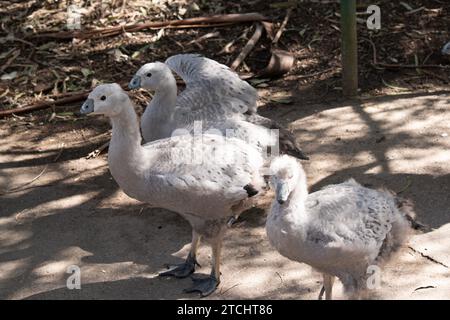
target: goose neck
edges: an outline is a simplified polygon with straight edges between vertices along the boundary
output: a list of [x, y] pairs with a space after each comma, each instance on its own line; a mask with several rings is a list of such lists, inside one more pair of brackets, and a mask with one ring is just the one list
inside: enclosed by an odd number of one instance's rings
[[303, 225], [307, 222], [308, 218], [305, 205], [308, 193], [306, 183], [302, 183], [302, 181], [300, 181], [291, 192], [287, 200], [284, 204], [275, 203], [279, 207], [275, 210], [276, 220], [278, 220], [287, 228], [291, 227], [295, 229], [299, 229], [299, 226]]
[[176, 81], [172, 74], [171, 74], [166, 77], [165, 81], [163, 81], [155, 92], [154, 96], [150, 104], [150, 108], [146, 108], [154, 111], [152, 112], [163, 112], [166, 116], [168, 111], [175, 107], [176, 103], [177, 95], [177, 88]]
[[110, 149], [116, 150], [123, 149], [128, 149], [126, 150], [121, 150], [121, 152], [127, 151], [130, 154], [136, 154], [141, 148], [141, 140], [142, 140], [139, 128], [138, 119], [135, 111], [130, 101], [128, 101], [122, 110], [119, 114], [111, 117], [112, 129], [112, 136], [110, 144]]
[[286, 203], [289, 207], [290, 206], [295, 204], [296, 206], [303, 205], [305, 204], [308, 194], [306, 183], [303, 183], [303, 181], [299, 181], [298, 183], [292, 191]]

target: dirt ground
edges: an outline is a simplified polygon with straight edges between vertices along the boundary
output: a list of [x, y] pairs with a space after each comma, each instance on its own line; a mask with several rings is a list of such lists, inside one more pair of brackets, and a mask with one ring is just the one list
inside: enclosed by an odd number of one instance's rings
[[[59, 132], [62, 126], [33, 124], [25, 131], [6, 125], [1, 126], [0, 167], [0, 185], [10, 189], [34, 178], [46, 167], [44, 175], [18, 192], [3, 195], [0, 205], [0, 299], [194, 299], [199, 297], [182, 293], [182, 289], [190, 285], [190, 279], [177, 280], [156, 277], [166, 263], [180, 263], [187, 253], [190, 240], [190, 227], [180, 216], [164, 210], [151, 209], [129, 198], [121, 192], [109, 173], [105, 154], [90, 160], [84, 158], [91, 149], [80, 143], [99, 134], [96, 129], [108, 125], [105, 121], [89, 118], [70, 123], [72, 130]], [[382, 285], [371, 293], [371, 297], [379, 299], [450, 299], [450, 163], [449, 92], [434, 94], [410, 94], [324, 105], [293, 106], [274, 109], [261, 108], [261, 113], [290, 125], [312, 160], [304, 163], [311, 190], [353, 177], [362, 183], [378, 187], [387, 187], [414, 201], [419, 220], [434, 229], [430, 232], [414, 235], [398, 256], [382, 269]], [[265, 236], [265, 214], [256, 209], [241, 216], [240, 221], [227, 234], [224, 247], [222, 268], [223, 278], [219, 289], [209, 299], [316, 299], [321, 285], [321, 277], [305, 265], [292, 262], [282, 257], [271, 248]], [[81, 268], [81, 290], [66, 289], [67, 267], [74, 264]], [[199, 256], [200, 274], [209, 272], [210, 250], [202, 245]], [[339, 281], [336, 286], [336, 298], [343, 298]]]

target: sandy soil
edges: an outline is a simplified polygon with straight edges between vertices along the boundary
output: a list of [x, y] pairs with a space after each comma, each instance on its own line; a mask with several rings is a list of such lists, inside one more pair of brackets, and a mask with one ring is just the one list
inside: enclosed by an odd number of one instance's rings
[[[109, 174], [105, 154], [89, 161], [83, 157], [99, 144], [96, 139], [86, 147], [86, 141], [108, 128], [104, 120], [83, 119], [58, 125], [42, 123], [15, 126], [12, 120], [0, 126], [0, 185], [2, 190], [14, 188], [34, 178], [46, 167], [39, 179], [15, 192], [2, 195], [0, 202], [0, 299], [194, 299], [199, 297], [182, 293], [182, 289], [190, 285], [190, 279], [177, 280], [156, 277], [157, 273], [164, 269], [164, 264], [181, 262], [187, 253], [190, 240], [190, 227], [182, 218], [168, 211], [148, 208], [123, 194]], [[414, 235], [398, 256], [382, 269], [382, 285], [371, 293], [371, 297], [379, 299], [450, 299], [450, 127], [449, 93], [440, 94], [404, 95], [322, 105], [287, 105], [272, 109], [260, 108], [262, 113], [291, 126], [312, 160], [304, 163], [311, 190], [352, 177], [365, 184], [388, 187], [415, 201], [419, 220], [433, 228], [430, 232]], [[264, 231], [265, 213], [254, 210], [240, 217], [240, 222], [227, 232], [223, 253], [222, 284], [209, 299], [316, 299], [321, 285], [321, 277], [305, 265], [292, 262], [280, 256], [268, 244]], [[67, 267], [74, 264], [81, 268], [81, 290], [66, 289]], [[203, 245], [200, 249], [200, 274], [209, 272], [210, 250]], [[342, 298], [341, 285], [337, 281], [335, 298]]]

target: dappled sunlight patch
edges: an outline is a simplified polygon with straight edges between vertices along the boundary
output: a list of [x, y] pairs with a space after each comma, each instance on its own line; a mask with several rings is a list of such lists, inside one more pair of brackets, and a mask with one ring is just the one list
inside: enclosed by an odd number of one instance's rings
[[0, 230], [1, 230], [0, 235], [0, 241], [2, 244], [2, 248], [9, 246], [15, 245], [19, 243], [23, 242], [31, 238], [33, 234], [31, 231], [27, 230], [16, 230], [18, 229], [13, 230], [3, 229], [3, 226]]
[[59, 252], [50, 260], [45, 261], [32, 270], [33, 282], [37, 284], [59, 284], [54, 289], [58, 287], [65, 286], [67, 278], [72, 274], [68, 271], [71, 266], [75, 266], [80, 268], [81, 286], [84, 284], [95, 283], [106, 281], [110, 281], [122, 279], [128, 279], [145, 271], [147, 266], [143, 265], [139, 265], [131, 261], [121, 262], [110, 264], [96, 264], [84, 263], [82, 260], [86, 257], [92, 256], [92, 253], [85, 251], [78, 247], [67, 247]]
[[140, 276], [142, 272], [144, 272], [147, 266], [137, 264], [132, 261], [125, 261], [112, 264], [90, 264], [82, 265], [81, 268], [82, 281], [86, 284], [89, 283], [96, 283], [106, 281], [118, 280], [123, 279], [129, 279], [136, 276]]
[[[372, 162], [376, 162], [377, 160], [377, 158], [371, 150], [361, 150], [352, 156], [350, 161], [359, 162], [363, 162], [367, 161]], [[350, 162], [349, 167], [351, 164]]]
[[41, 210], [45, 210], [49, 212], [57, 213], [61, 210], [69, 209], [81, 206], [85, 204], [96, 196], [99, 193], [96, 191], [91, 191], [86, 193], [73, 195], [58, 199], [49, 201], [41, 205], [39, 209], [34, 208], [40, 212]]
[[42, 278], [50, 275], [52, 276], [59, 275], [57, 276], [62, 277], [65, 272], [66, 274], [67, 267], [73, 264], [71, 260], [67, 259], [68, 260], [48, 261], [47, 261], [36, 268], [32, 271], [33, 276], [37, 277], [36, 278], [35, 282], [39, 283], [40, 282], [47, 282], [45, 278]]
[[410, 240], [410, 244], [413, 248], [421, 253], [431, 257], [437, 261], [447, 266], [447, 271], [450, 278], [450, 223], [447, 223], [439, 228], [425, 234], [416, 235]]
[[[18, 189], [18, 191], [13, 193], [20, 193], [22, 188], [20, 187], [23, 185], [39, 176], [46, 175], [46, 179], [57, 180], [60, 176], [58, 171], [51, 171], [48, 167], [42, 166], [37, 166], [29, 170], [28, 168], [19, 170], [15, 167], [2, 169], [0, 171], [1, 175], [0, 178], [0, 192], [6, 192]], [[9, 197], [11, 195], [7, 194], [5, 196]]]
[[56, 260], [66, 260], [71, 259], [71, 264], [80, 264], [80, 262], [83, 257], [90, 256], [92, 255], [92, 253], [82, 249], [82, 248], [75, 246], [69, 246], [71, 247], [66, 247], [60, 250], [59, 252], [55, 253], [54, 258]]
[[[317, 143], [317, 137], [320, 133], [322, 139], [328, 140], [334, 138], [345, 138], [345, 135], [350, 134], [354, 137], [364, 137], [367, 133], [367, 128], [364, 128], [364, 122], [360, 119], [359, 115], [355, 112], [351, 106], [347, 106], [339, 108], [333, 109], [323, 111], [293, 122], [291, 126], [293, 130], [302, 129], [306, 130], [301, 139], [306, 139], [306, 141], [314, 139]], [[322, 135], [326, 133], [326, 137]]]
[[[139, 201], [129, 197], [120, 189], [118, 187], [116, 190], [105, 197], [100, 199], [96, 205], [97, 208], [122, 208], [126, 211], [129, 206], [134, 206], [138, 205], [145, 206], [145, 204]], [[111, 184], [116, 184], [116, 182], [111, 179]]]
[[399, 255], [391, 262], [382, 268], [381, 278], [382, 282], [379, 293], [383, 299], [448, 299], [450, 290], [450, 273], [447, 269], [421, 256], [407, 247], [403, 247]]
[[4, 262], [3, 261], [1, 265], [0, 282], [0, 292], [2, 286], [1, 282], [7, 280], [13, 279], [21, 276], [22, 274], [27, 268], [30, 262], [30, 258], [21, 258], [23, 259], [18, 259]]
[[391, 162], [392, 172], [407, 172], [414, 173], [429, 172], [426, 168], [442, 166], [450, 162], [450, 154], [449, 150], [438, 148], [429, 148], [425, 149], [421, 148], [396, 148], [398, 149], [393, 149], [386, 152], [386, 158]]
[[[183, 260], [186, 259], [187, 256], [190, 250], [190, 243], [185, 243], [181, 248], [175, 252], [171, 253], [167, 253], [171, 255], [171, 256], [179, 258]], [[199, 249], [198, 250], [198, 254], [199, 258], [204, 258], [209, 260], [211, 258], [210, 254], [210, 250], [208, 246], [204, 245], [200, 245]]]
[[[250, 233], [246, 227], [233, 236], [227, 236], [227, 240], [224, 245], [224, 252], [222, 262], [223, 273], [221, 286], [216, 298], [225, 299], [255, 299], [276, 297], [286, 299], [317, 299], [320, 290], [322, 278], [320, 273], [314, 272], [310, 266], [287, 259], [278, 254], [269, 243], [265, 235], [265, 221], [262, 226], [252, 229]], [[340, 298], [339, 291], [339, 284], [336, 288], [336, 298]], [[237, 231], [232, 229], [233, 233]]]
[[[236, 267], [232, 269], [237, 270], [231, 276], [228, 272], [224, 273], [223, 280], [219, 294], [220, 298], [234, 299], [238, 298], [243, 299], [265, 299], [275, 297], [289, 299], [317, 299], [320, 290], [321, 282], [321, 276], [317, 274], [313, 274], [309, 266], [288, 260], [279, 256], [275, 252], [271, 252], [272, 257], [268, 260], [266, 258], [263, 264], [253, 259], [249, 260], [249, 265], [244, 268]], [[280, 260], [283, 261], [280, 265]]]

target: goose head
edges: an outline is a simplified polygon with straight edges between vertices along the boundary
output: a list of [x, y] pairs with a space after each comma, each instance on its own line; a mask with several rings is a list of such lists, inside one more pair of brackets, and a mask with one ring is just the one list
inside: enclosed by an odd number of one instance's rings
[[275, 188], [276, 194], [276, 201], [281, 205], [285, 203], [288, 199], [292, 191], [296, 188], [297, 184], [306, 179], [303, 169], [299, 163], [292, 157], [287, 155], [283, 155], [276, 158], [272, 161], [270, 166], [271, 180], [271, 185]]
[[141, 88], [153, 91], [159, 89], [162, 85], [166, 84], [169, 79], [173, 76], [169, 67], [165, 64], [161, 62], [156, 62], [152, 63], [148, 63], [144, 65], [139, 69], [131, 80], [128, 85], [130, 89], [137, 89]]
[[126, 92], [122, 89], [120, 85], [116, 83], [109, 84], [102, 84], [98, 86], [89, 94], [87, 99], [81, 107], [80, 112], [83, 114], [100, 114], [111, 117], [120, 114], [129, 98]]

